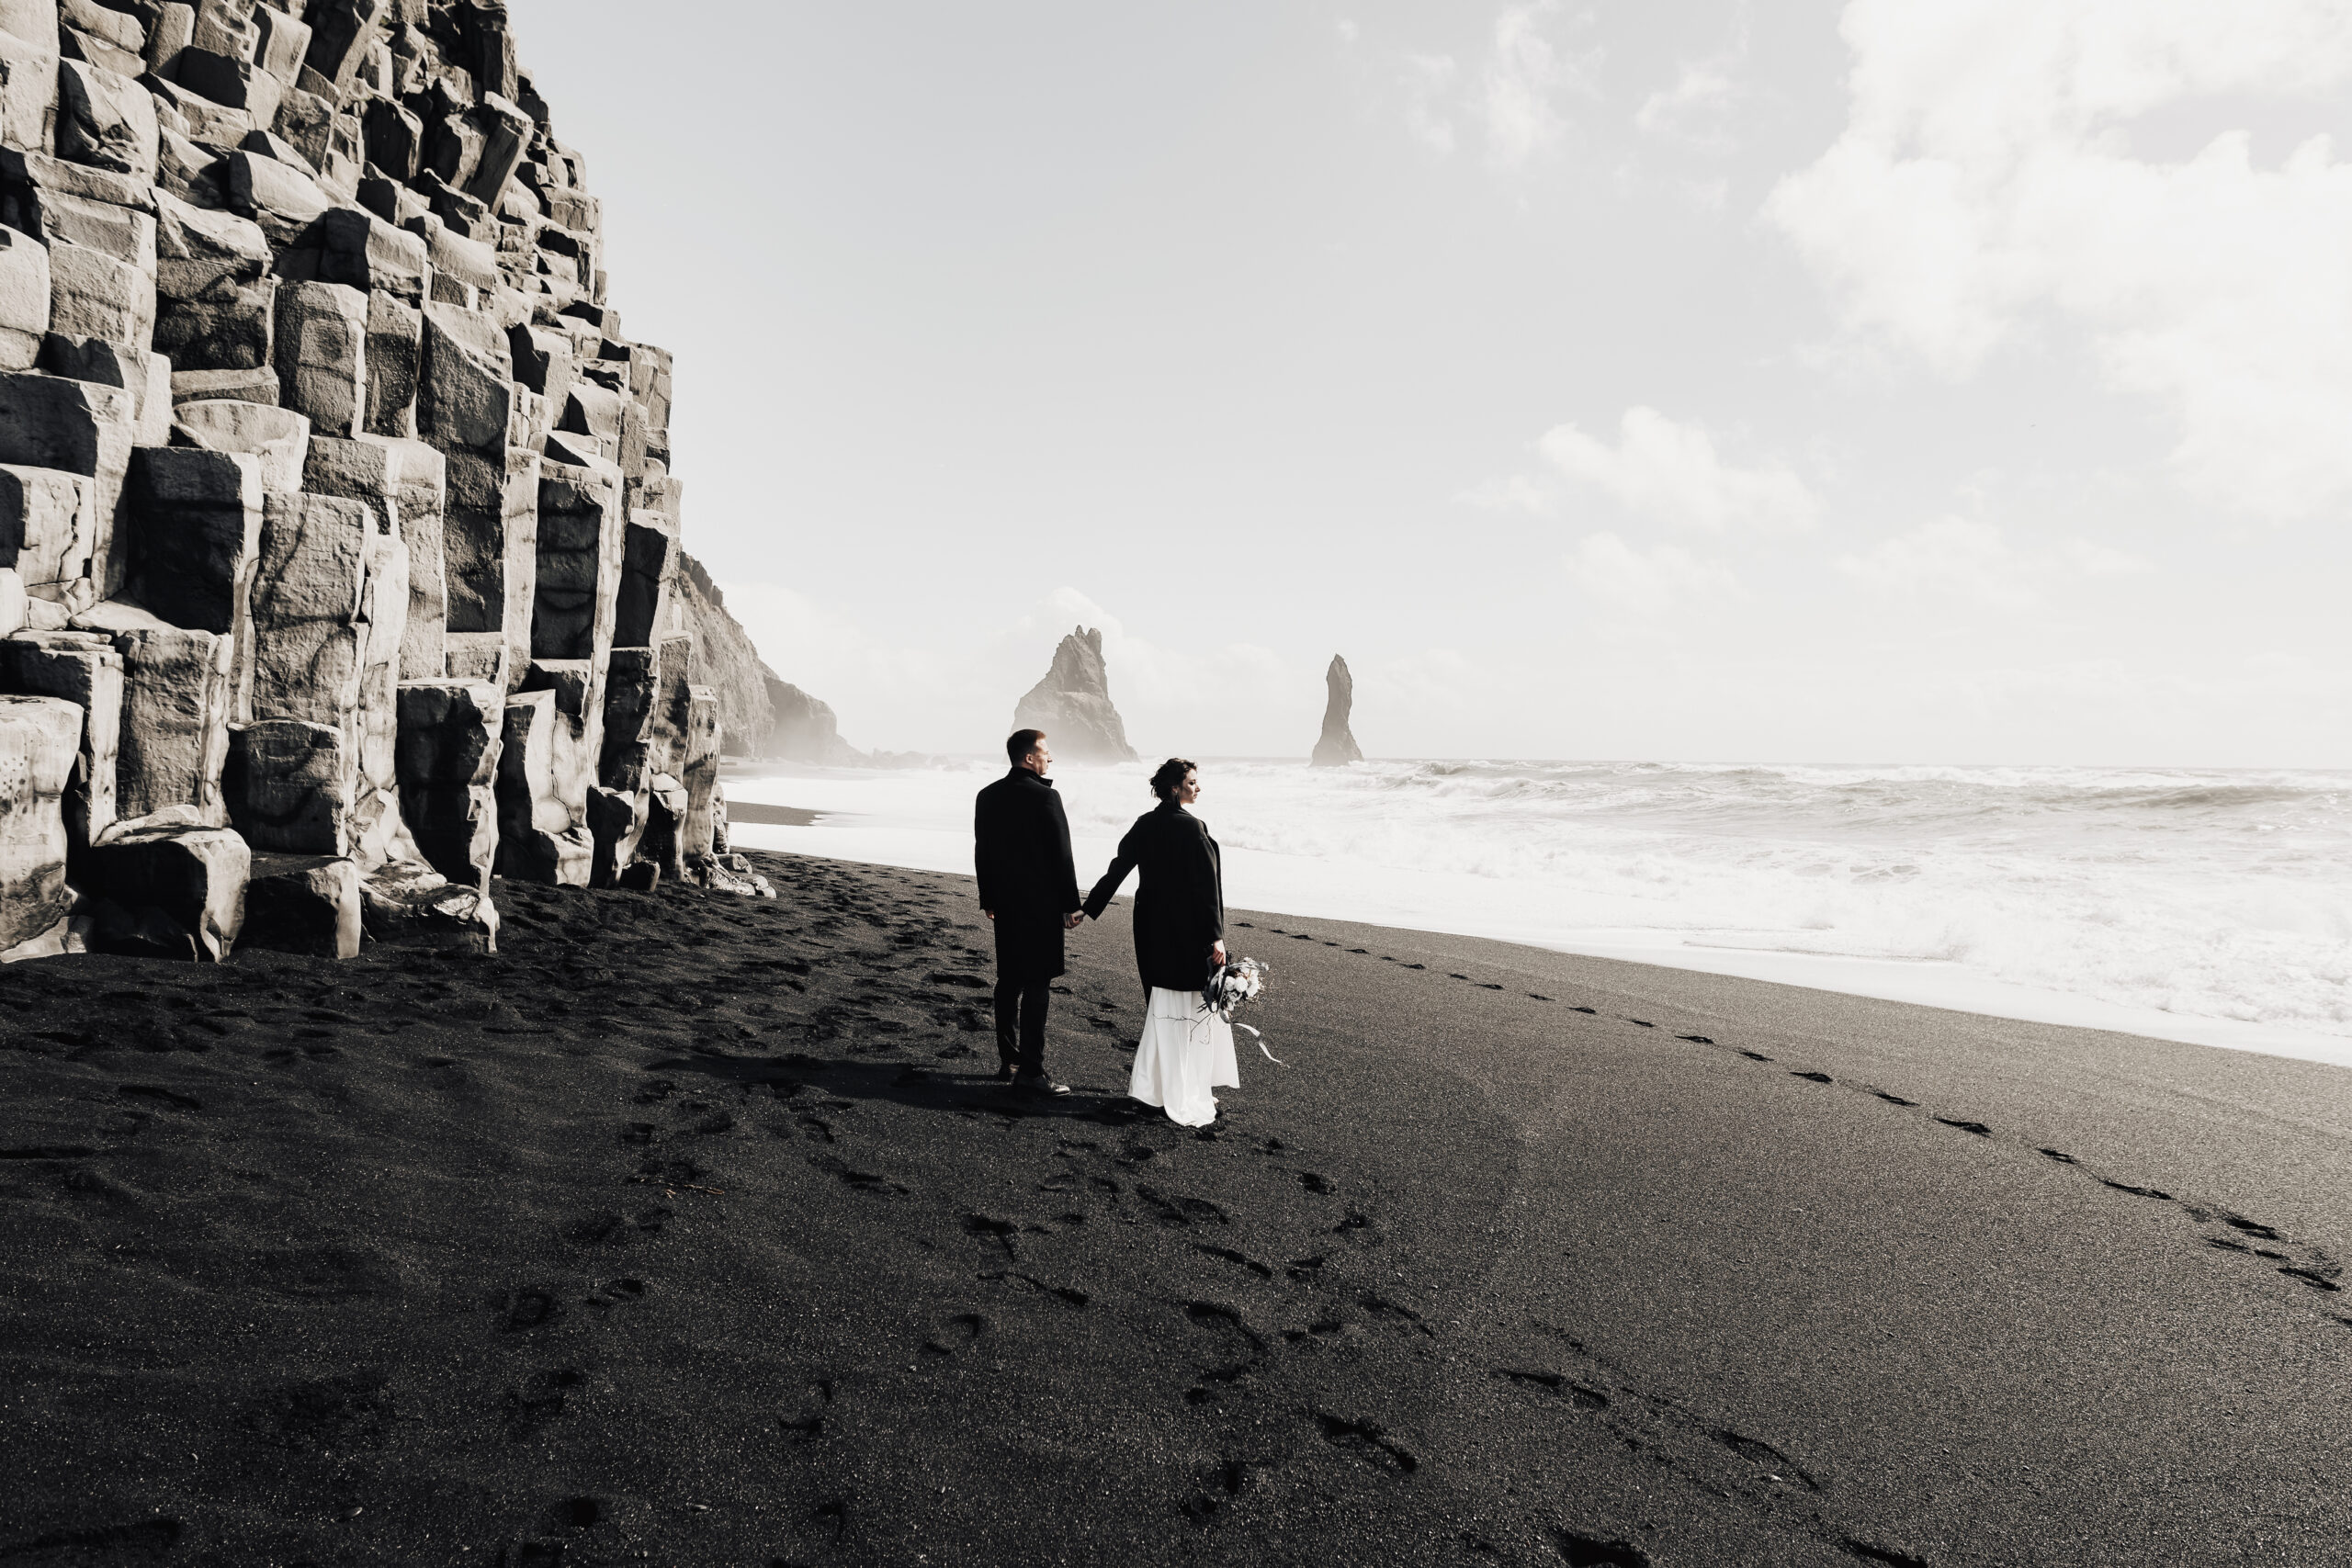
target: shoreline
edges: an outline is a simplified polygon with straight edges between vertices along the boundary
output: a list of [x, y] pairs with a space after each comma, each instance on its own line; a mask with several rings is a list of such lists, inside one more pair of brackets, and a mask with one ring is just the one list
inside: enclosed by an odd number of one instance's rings
[[[1441, 935], [1455, 935], [1565, 953], [1859, 997], [2018, 1021], [2078, 1028], [2352, 1068], [2352, 1038], [2274, 1023], [2179, 1014], [1980, 976], [1940, 961], [1805, 953], [1777, 950], [1597, 940], [1569, 943], [1520, 929], [1462, 930], [1464, 922], [1427, 923], [1388, 913], [1371, 917], [1293, 908], [1298, 919], [1346, 919]], [[968, 873], [969, 846], [935, 829], [859, 825], [854, 816], [746, 800], [741, 807], [755, 814], [733, 828], [739, 847], [944, 874]], [[1083, 840], [1106, 862], [1111, 842]], [[1245, 863], [1252, 852], [1227, 851], [1228, 860]], [[1317, 905], [1324, 901], [1310, 897], [1285, 900], [1292, 905]]]
[[1069, 1100], [1014, 1098], [990, 1081], [988, 936], [964, 877], [756, 852], [780, 900], [499, 886], [508, 941], [496, 958], [376, 949], [341, 964], [262, 953], [219, 969], [86, 957], [16, 965], [0, 1075], [0, 1376], [9, 1393], [0, 1458], [16, 1482], [0, 1556], [63, 1561], [804, 1564], [1582, 1562], [1830, 1568], [1861, 1560], [1957, 1568], [2328, 1559], [2352, 1517], [2323, 1468], [2276, 1462], [2352, 1441], [2340, 1260], [2352, 1251], [2352, 1122], [2333, 1068], [1435, 934], [1234, 910], [1237, 945], [1272, 964], [1272, 990], [1250, 1014], [1286, 1068], [1249, 1055], [1214, 1126], [1193, 1133], [1123, 1100], [1137, 1003], [1124, 902], [1073, 941], [1047, 1043]]

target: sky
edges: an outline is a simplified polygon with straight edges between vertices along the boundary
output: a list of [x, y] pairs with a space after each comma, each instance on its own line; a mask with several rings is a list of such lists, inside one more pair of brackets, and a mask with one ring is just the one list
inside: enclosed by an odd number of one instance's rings
[[1088, 1], [509, 0], [526, 62], [605, 206], [611, 296], [630, 335], [676, 354], [673, 447], [687, 536], [773, 669], [831, 704], [858, 746], [986, 753], [1074, 625], [1102, 627], [1113, 696], [1146, 754], [1304, 756], [1317, 735], [1333, 652], [1355, 673], [1355, 734], [1370, 755], [2344, 768], [2352, 750], [2352, 0], [1868, 0], [1826, 4], [1198, 0], [1180, 7]]

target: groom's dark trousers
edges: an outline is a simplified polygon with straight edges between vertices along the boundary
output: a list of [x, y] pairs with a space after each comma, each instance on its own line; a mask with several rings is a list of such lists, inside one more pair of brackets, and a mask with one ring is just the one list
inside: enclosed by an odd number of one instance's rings
[[1065, 973], [1064, 919], [1080, 907], [1065, 809], [1050, 781], [1017, 767], [978, 793], [975, 818], [976, 865], [981, 907], [992, 916], [997, 958], [995, 1019], [1000, 1061], [1022, 1073], [1042, 1074], [1046, 1022], [1052, 979]]

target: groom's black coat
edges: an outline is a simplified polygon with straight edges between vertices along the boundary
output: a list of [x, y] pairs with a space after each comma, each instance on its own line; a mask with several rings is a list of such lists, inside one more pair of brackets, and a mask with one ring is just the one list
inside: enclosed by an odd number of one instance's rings
[[1220, 850], [1204, 823], [1170, 800], [1137, 819], [1122, 841], [1111, 865], [1088, 896], [1085, 912], [1098, 919], [1131, 870], [1142, 870], [1134, 908], [1134, 940], [1144, 986], [1198, 992], [1208, 979], [1210, 948], [1225, 935]]
[[1042, 980], [1065, 973], [1063, 919], [1080, 906], [1064, 806], [1050, 781], [1019, 767], [978, 793], [975, 818], [976, 866], [981, 907], [993, 914], [1000, 978], [1007, 980]]

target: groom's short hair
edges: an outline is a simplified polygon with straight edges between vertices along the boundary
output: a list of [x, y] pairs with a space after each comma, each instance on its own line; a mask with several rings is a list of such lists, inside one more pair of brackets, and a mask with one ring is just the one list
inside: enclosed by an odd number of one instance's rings
[[1006, 750], [1010, 761], [1015, 764], [1020, 763], [1035, 751], [1039, 742], [1045, 739], [1045, 731], [1034, 728], [1023, 728], [1012, 733], [1006, 741]]

